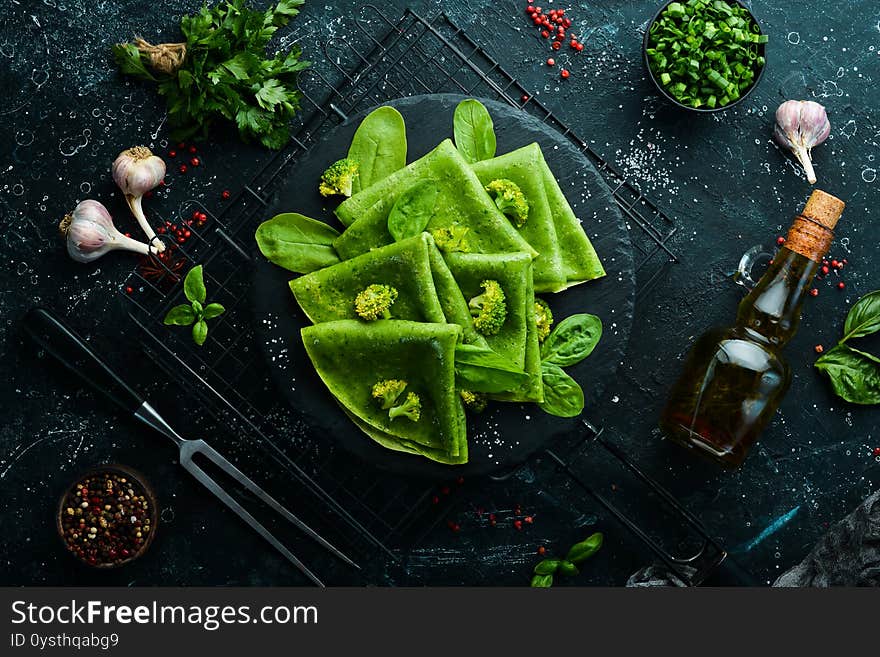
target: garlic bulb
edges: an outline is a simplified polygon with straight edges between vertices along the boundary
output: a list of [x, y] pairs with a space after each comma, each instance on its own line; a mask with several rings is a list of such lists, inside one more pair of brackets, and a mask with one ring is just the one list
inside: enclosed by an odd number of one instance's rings
[[137, 146], [124, 151], [117, 157], [112, 166], [112, 173], [114, 180], [124, 194], [129, 207], [152, 244], [161, 252], [165, 249], [164, 244], [159, 240], [146, 218], [142, 208], [142, 198], [145, 193], [157, 187], [164, 177], [166, 172], [166, 165], [160, 157], [154, 155], [147, 147]]
[[60, 222], [59, 229], [66, 238], [68, 254], [76, 261], [84, 263], [92, 262], [109, 251], [118, 249], [129, 250], [145, 255], [158, 250], [122, 234], [115, 228], [111, 216], [104, 205], [94, 200], [84, 200], [77, 205], [75, 209]]
[[811, 101], [798, 101], [790, 100], [781, 104], [776, 112], [776, 124], [774, 132], [774, 138], [780, 145], [788, 148], [792, 151], [803, 167], [809, 182], [813, 185], [817, 180], [811, 158], [811, 149], [825, 141], [829, 135], [831, 128], [825, 108], [821, 104]]

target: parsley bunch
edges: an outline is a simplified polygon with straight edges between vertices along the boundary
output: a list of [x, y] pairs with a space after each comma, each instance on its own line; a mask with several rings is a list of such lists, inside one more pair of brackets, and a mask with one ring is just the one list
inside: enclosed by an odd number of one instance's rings
[[[212, 7], [204, 5], [197, 14], [182, 17], [180, 28], [186, 40], [184, 44], [162, 44], [153, 46], [142, 40], [113, 46], [113, 54], [122, 73], [158, 84], [158, 92], [166, 98], [169, 124], [174, 139], [185, 139], [195, 136], [204, 137], [215, 122], [232, 121], [245, 141], [257, 140], [270, 149], [281, 149], [290, 139], [290, 121], [300, 106], [301, 95], [296, 86], [298, 73], [309, 66], [309, 62], [300, 60], [301, 50], [294, 46], [287, 53], [277, 52], [270, 58], [266, 58], [266, 47], [278, 28], [284, 26], [298, 13], [305, 0], [282, 0], [263, 12], [246, 7], [246, 0], [227, 0]], [[172, 57], [172, 65], [166, 54], [185, 53], [183, 57]]]

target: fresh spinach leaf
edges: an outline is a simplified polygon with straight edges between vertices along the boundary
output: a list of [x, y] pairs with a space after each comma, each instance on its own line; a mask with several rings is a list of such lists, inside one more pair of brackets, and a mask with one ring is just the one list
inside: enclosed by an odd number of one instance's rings
[[531, 581], [530, 586], [534, 588], [548, 588], [552, 587], [553, 581], [553, 575], [534, 575]]
[[598, 532], [593, 534], [583, 541], [572, 546], [566, 556], [566, 560], [575, 564], [579, 564], [595, 554], [601, 548], [603, 541], [603, 534]]
[[208, 331], [207, 323], [203, 320], [199, 320], [193, 325], [192, 332], [193, 341], [194, 341], [196, 345], [202, 346], [206, 340]]
[[868, 353], [857, 350], [843, 344], [839, 344], [821, 356], [815, 363], [816, 368], [828, 375], [835, 393], [846, 401], [857, 404], [868, 405], [880, 403], [880, 358]]
[[260, 225], [257, 229], [255, 236], [260, 251], [270, 262], [296, 273], [304, 274], [339, 263], [339, 258], [332, 244], [339, 235], [338, 231], [323, 222], [312, 219], [297, 213], [284, 213], [276, 216]]
[[181, 304], [170, 309], [163, 321], [165, 325], [189, 326], [196, 321], [196, 315], [191, 304]]
[[559, 567], [561, 562], [560, 560], [552, 559], [545, 559], [536, 564], [533, 572], [538, 575], [551, 575], [555, 573]]
[[558, 569], [559, 573], [568, 576], [575, 576], [579, 574], [579, 570], [573, 562], [567, 560], [563, 560], [559, 562], [559, 567]]
[[864, 296], [852, 307], [847, 316], [844, 328], [844, 338], [840, 342], [844, 342], [851, 338], [863, 337], [880, 331], [880, 291], [875, 291]]
[[424, 180], [409, 187], [397, 200], [392, 208], [388, 218], [388, 230], [396, 242], [422, 233], [433, 216], [439, 191], [436, 185], [431, 180]]
[[347, 156], [359, 163], [359, 176], [355, 178], [352, 189], [354, 194], [383, 179], [406, 165], [407, 146], [405, 122], [400, 113], [392, 107], [384, 106], [373, 111], [365, 117], [355, 133]]
[[456, 146], [462, 156], [468, 163], [472, 163], [493, 158], [497, 147], [493, 121], [488, 111], [484, 105], [475, 99], [466, 99], [457, 106], [454, 115], [454, 137]]
[[541, 357], [543, 362], [565, 367], [576, 364], [590, 355], [601, 338], [602, 332], [602, 322], [597, 316], [589, 314], [577, 314], [568, 317], [561, 321], [545, 340], [541, 348]]
[[578, 383], [568, 375], [556, 364], [542, 361], [541, 370], [544, 392], [544, 401], [538, 405], [546, 413], [560, 417], [577, 417], [583, 410], [585, 401], [583, 391]]
[[474, 345], [461, 344], [456, 347], [455, 364], [456, 386], [461, 389], [477, 392], [494, 394], [515, 391], [528, 385], [531, 377], [507, 359], [491, 349]]
[[203, 304], [206, 299], [206, 290], [203, 277], [203, 266], [199, 265], [190, 269], [184, 280], [184, 292], [187, 299], [192, 303], [196, 303]]

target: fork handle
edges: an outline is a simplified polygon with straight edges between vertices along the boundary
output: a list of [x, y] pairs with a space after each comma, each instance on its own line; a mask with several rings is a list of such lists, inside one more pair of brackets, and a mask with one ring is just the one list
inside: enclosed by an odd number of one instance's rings
[[35, 342], [90, 385], [128, 412], [135, 413], [143, 403], [143, 398], [116, 373], [92, 348], [87, 342], [52, 311], [41, 307], [34, 307], [27, 312], [22, 321], [22, 328]]

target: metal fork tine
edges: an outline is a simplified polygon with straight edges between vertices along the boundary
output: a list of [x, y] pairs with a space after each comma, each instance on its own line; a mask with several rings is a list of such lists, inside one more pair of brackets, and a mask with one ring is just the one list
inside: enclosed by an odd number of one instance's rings
[[192, 453], [199, 453], [205, 456], [239, 482], [266, 504], [319, 544], [347, 563], [360, 570], [358, 565], [337, 548], [312, 529], [260, 487], [234, 465], [207, 443], [201, 440], [195, 440], [192, 449]]
[[325, 587], [322, 581], [310, 570], [279, 541], [255, 518], [233, 498], [213, 479], [196, 464], [192, 460], [189, 455], [181, 459], [181, 465], [211, 492], [234, 512], [274, 547], [315, 584], [321, 587]]

